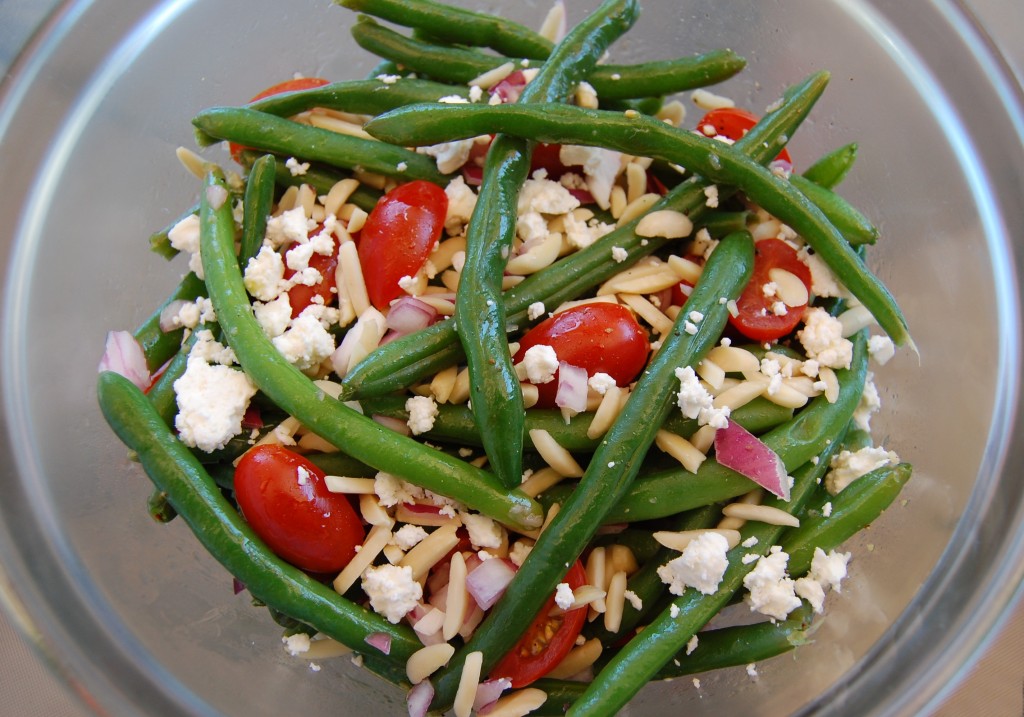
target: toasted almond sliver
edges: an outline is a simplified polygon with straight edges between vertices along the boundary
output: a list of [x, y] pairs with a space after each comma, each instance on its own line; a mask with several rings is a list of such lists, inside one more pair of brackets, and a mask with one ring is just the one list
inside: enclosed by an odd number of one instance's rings
[[564, 36], [567, 30], [566, 23], [566, 10], [564, 2], [556, 1], [549, 10], [542, 23], [537, 33], [553, 43], [558, 43]]
[[692, 473], [696, 473], [702, 463], [706, 459], [706, 455], [693, 446], [688, 440], [678, 435], [662, 429], [656, 433], [655, 442], [658, 448], [679, 461], [683, 468]]
[[357, 248], [354, 242], [345, 242], [340, 245], [338, 268], [335, 276], [345, 284], [347, 295], [352, 304], [353, 310], [357, 317], [361, 315], [371, 306], [369, 300], [362, 272]]
[[318, 660], [329, 659], [346, 655], [352, 652], [351, 648], [331, 638], [325, 637], [311, 640], [309, 650], [299, 654], [300, 657], [310, 660]]
[[314, 114], [309, 117], [309, 124], [315, 127], [333, 132], [338, 134], [370, 140], [377, 141], [375, 137], [366, 132], [362, 127], [354, 123], [337, 118], [329, 115], [321, 114]]
[[391, 544], [387, 544], [382, 551], [382, 552], [390, 564], [394, 565], [398, 565], [404, 557], [405, 553], [399, 546]]
[[543, 460], [565, 477], [579, 477], [583, 476], [583, 470], [570, 453], [555, 440], [548, 431], [541, 429], [531, 429], [529, 433], [530, 439]]
[[506, 271], [511, 274], [522, 275], [528, 275], [536, 272], [552, 264], [558, 257], [561, 246], [562, 238], [558, 232], [549, 232], [544, 240], [530, 246], [526, 252], [511, 258], [506, 265]]
[[339, 452], [335, 446], [319, 436], [313, 433], [306, 433], [301, 436], [297, 443], [298, 446], [306, 451], [324, 453], [334, 453]]
[[798, 518], [780, 509], [770, 506], [741, 503], [732, 503], [724, 507], [722, 511], [724, 516], [749, 521], [756, 521], [774, 525], [794, 527], [799, 527], [800, 523]]
[[667, 334], [672, 330], [673, 322], [648, 300], [643, 296], [636, 294], [618, 294], [618, 298], [646, 321], [659, 334]]
[[711, 425], [706, 425], [699, 428], [695, 433], [690, 436], [689, 441], [697, 450], [706, 455], [713, 445], [717, 429]]
[[647, 214], [637, 223], [635, 231], [636, 235], [642, 237], [663, 237], [669, 239], [680, 239], [689, 236], [693, 230], [692, 221], [683, 213], [673, 210], [658, 210]]
[[529, 383], [522, 383], [521, 388], [524, 408], [530, 408], [537, 404], [539, 400], [539, 390], [536, 385]]
[[476, 85], [485, 90], [490, 88], [502, 81], [516, 69], [514, 63], [510, 61], [498, 66], [474, 78], [467, 83], [468, 86]]
[[[602, 545], [593, 549], [588, 557], [585, 568], [587, 576], [587, 580], [588, 584], [595, 586], [603, 592], [607, 592], [606, 569], [606, 549]], [[604, 598], [591, 600], [591, 609], [597, 613], [602, 613], [606, 611], [606, 606]]]
[[436, 529], [405, 555], [400, 565], [412, 567], [413, 580], [419, 580], [454, 547], [458, 544], [457, 525], [454, 521]]
[[516, 691], [502, 697], [498, 700], [488, 713], [488, 717], [524, 717], [540, 707], [547, 701], [547, 693], [537, 688], [527, 687]]
[[639, 565], [633, 552], [627, 545], [613, 544], [608, 547], [606, 552], [607, 572], [611, 573], [618, 572], [625, 572], [628, 576], [633, 574], [639, 569]]
[[324, 478], [327, 489], [332, 493], [353, 494], [374, 494], [375, 480], [372, 478], [360, 478], [341, 476], [328, 475]]
[[328, 192], [323, 203], [326, 213], [338, 216], [340, 209], [348, 200], [359, 185], [358, 181], [352, 178], [345, 178], [335, 183]]
[[788, 408], [799, 408], [805, 405], [809, 400], [807, 395], [783, 383], [776, 388], [773, 392], [770, 392], [768, 386], [766, 385], [761, 395], [770, 401], [778, 405]]
[[595, 412], [587, 432], [588, 438], [595, 439], [607, 432], [621, 411], [622, 403], [621, 394], [627, 390], [613, 385], [607, 390]]
[[573, 676], [592, 666], [600, 656], [603, 650], [602, 642], [596, 638], [586, 641], [583, 645], [573, 648], [560, 663], [545, 676], [556, 679], [565, 679]]
[[639, 163], [631, 162], [626, 165], [627, 201], [632, 202], [636, 200], [646, 192], [647, 182], [647, 174], [644, 168]]
[[447, 643], [438, 643], [421, 648], [414, 652], [406, 662], [406, 672], [411, 684], [418, 684], [442, 667], [446, 665], [454, 654], [455, 647]]
[[380, 504], [376, 495], [364, 494], [359, 496], [359, 504], [360, 512], [364, 520], [371, 525], [376, 526], [383, 526], [389, 528], [394, 525], [394, 520]]
[[445, 617], [442, 632], [444, 640], [449, 641], [456, 636], [463, 622], [468, 604], [466, 588], [466, 581], [467, 567], [462, 552], [455, 551], [450, 561]]
[[468, 368], [462, 368], [459, 372], [456, 378], [455, 384], [449, 397], [449, 402], [453, 404], [459, 404], [464, 403], [469, 399], [470, 385], [470, 378]]
[[395, 518], [398, 522], [407, 523], [424, 527], [441, 527], [453, 524], [457, 526], [462, 523], [456, 518], [436, 512], [416, 511], [409, 509], [405, 503], [400, 503], [395, 509]]
[[703, 267], [699, 264], [689, 259], [672, 254], [668, 258], [667, 263], [669, 267], [676, 275], [680, 281], [686, 281], [695, 286], [703, 271]]
[[456, 717], [470, 717], [480, 678], [482, 666], [483, 653], [479, 651], [473, 651], [466, 656], [453, 705], [453, 711]]
[[760, 363], [757, 357], [749, 351], [739, 347], [717, 345], [707, 353], [707, 357], [728, 373], [741, 373], [756, 372], [760, 370]]
[[740, 533], [736, 530], [715, 528], [717, 529], [705, 529], [682, 531], [657, 531], [652, 534], [655, 540], [665, 547], [682, 552], [692, 540], [706, 533], [711, 532], [717, 533], [726, 538], [730, 550], [740, 543]]
[[429, 255], [428, 259], [437, 271], [441, 271], [452, 266], [454, 255], [460, 252], [464, 253], [466, 249], [466, 240], [464, 236], [460, 236], [447, 239], [437, 245], [437, 248]]
[[664, 267], [654, 272], [646, 272], [635, 275], [627, 275], [621, 274], [611, 278], [598, 289], [598, 295], [604, 295], [609, 293], [624, 294], [649, 294], [656, 293], [673, 286], [679, 281], [675, 273]]
[[803, 281], [793, 273], [778, 267], [772, 267], [768, 273], [768, 279], [776, 284], [776, 296], [788, 307], [802, 307], [808, 303], [809, 295], [807, 288]]
[[862, 305], [857, 305], [841, 313], [837, 318], [842, 325], [842, 336], [847, 339], [862, 329], [874, 324], [875, 320], [867, 308]]
[[530, 477], [523, 481], [519, 487], [520, 490], [532, 498], [534, 498], [566, 478], [552, 467], [546, 467], [532, 473]]
[[458, 374], [458, 367], [454, 365], [442, 370], [435, 375], [430, 384], [430, 392], [438, 403], [444, 404], [448, 402], [455, 387]]
[[578, 300], [564, 302], [557, 307], [550, 313], [553, 315], [560, 313], [572, 308], [585, 305], [599, 303], [606, 303], [619, 304], [618, 300], [613, 294], [597, 296]]
[[725, 370], [709, 358], [705, 357], [696, 366], [696, 373], [714, 389], [717, 391], [721, 389], [724, 383], [726, 376]]
[[606, 611], [604, 615], [604, 628], [610, 632], [618, 632], [622, 620], [627, 582], [626, 572], [616, 572], [610, 577], [606, 600]]
[[826, 399], [829, 403], [835, 403], [839, 396], [839, 382], [834, 370], [829, 367], [819, 367], [819, 379], [826, 384], [824, 392]]
[[392, 535], [388, 527], [376, 525], [370, 531], [359, 550], [348, 564], [333, 581], [333, 587], [340, 594], [344, 594], [371, 564], [391, 539]]
[[556, 605], [550, 610], [549, 615], [555, 616], [564, 614], [573, 610], [582, 608], [593, 602], [601, 600], [605, 597], [606, 593], [604, 590], [592, 585], [583, 585], [573, 590], [573, 602], [569, 607], [563, 610]]
[[618, 220], [623, 214], [627, 208], [628, 202], [627, 195], [625, 191], [621, 186], [615, 185], [612, 189], [609, 200], [610, 206], [610, 213], [614, 219]]
[[719, 408], [727, 407], [734, 410], [748, 403], [762, 394], [766, 387], [766, 382], [751, 380], [741, 382], [719, 393], [713, 400], [714, 407]]
[[[645, 193], [636, 199], [627, 203], [621, 214], [617, 218], [616, 226], [620, 227], [648, 212], [661, 198], [658, 194], [652, 193]], [[639, 224], [636, 232], [639, 236]]]
[[178, 147], [176, 150], [176, 155], [180, 163], [192, 174], [198, 178], [203, 179], [206, 174], [206, 169], [207, 163], [202, 157], [192, 150], [185, 147]]

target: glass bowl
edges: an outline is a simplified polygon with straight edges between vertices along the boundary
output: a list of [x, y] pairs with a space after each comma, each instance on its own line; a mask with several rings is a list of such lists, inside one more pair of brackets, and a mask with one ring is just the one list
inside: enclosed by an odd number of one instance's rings
[[[294, 72], [342, 79], [360, 77], [375, 63], [346, 36], [352, 14], [322, 2], [116, 1], [68, 2], [16, 66], [0, 107], [0, 162], [5, 176], [0, 202], [0, 254], [7, 268], [3, 312], [3, 467], [0, 473], [0, 552], [7, 577], [1, 584], [48, 660], [97, 713], [125, 715], [306, 714], [404, 714], [403, 695], [340, 658], [318, 672], [283, 652], [278, 628], [243, 595], [233, 595], [230, 577], [202, 551], [181, 521], [157, 527], [145, 512], [149, 484], [102, 421], [94, 399], [95, 368], [107, 329], [135, 327], [185, 270], [149, 253], [146, 238], [192, 203], [198, 187], [179, 167], [173, 149], [192, 145], [189, 118], [202, 107], [239, 101]], [[917, 468], [902, 500], [849, 546], [855, 555], [848, 580], [811, 645], [759, 666], [755, 682], [740, 668], [703, 676], [699, 691], [687, 680], [648, 687], [628, 707], [627, 714], [747, 714], [884, 715], [923, 712], [952, 684], [1011, 602], [1022, 575], [1022, 446], [1014, 428], [1020, 421], [1020, 244], [1011, 242], [1010, 228], [1024, 227], [1022, 107], [998, 58], [961, 5], [940, 0], [786, 2], [650, 1], [637, 27], [614, 50], [616, 61], [650, 59], [728, 46], [749, 58], [746, 72], [715, 90], [760, 111], [785, 87], [821, 67], [832, 72], [831, 86], [791, 148], [805, 162], [848, 141], [860, 142], [860, 159], [841, 192], [878, 221], [883, 238], [869, 259], [903, 305], [921, 356], [905, 350], [878, 372], [885, 405], [873, 422], [874, 434]], [[487, 2], [485, 7], [534, 25], [546, 8], [531, 3]], [[596, 2], [575, 0], [569, 14], [576, 19]]]

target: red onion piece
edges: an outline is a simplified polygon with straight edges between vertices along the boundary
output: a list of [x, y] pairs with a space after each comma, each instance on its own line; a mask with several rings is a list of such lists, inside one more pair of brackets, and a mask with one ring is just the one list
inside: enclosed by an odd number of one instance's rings
[[442, 630], [445, 613], [431, 606], [424, 615], [413, 624], [413, 628], [420, 640], [425, 645], [430, 645], [444, 642]]
[[467, 610], [463, 623], [460, 627], [458, 634], [465, 640], [469, 640], [473, 633], [483, 620], [486, 615], [484, 611], [470, 597], [470, 601], [472, 608]]
[[191, 303], [180, 299], [169, 302], [161, 311], [159, 319], [159, 327], [162, 332], [166, 333], [181, 328], [181, 324], [177, 317], [183, 307]]
[[585, 411], [587, 406], [588, 376], [586, 369], [564, 362], [559, 362], [558, 377], [558, 386], [555, 399], [556, 406], [572, 410], [578, 413]]
[[129, 380], [140, 389], [145, 389], [150, 385], [151, 379], [143, 348], [129, 331], [112, 331], [107, 334], [105, 350], [98, 367], [99, 372], [114, 371]]
[[233, 590], [233, 594], [237, 595], [243, 592], [247, 589], [244, 583], [237, 579], [238, 578], [233, 578], [232, 582]]
[[429, 680], [425, 680], [412, 687], [407, 696], [407, 706], [410, 717], [426, 717], [435, 692]]
[[389, 655], [391, 647], [391, 636], [385, 633], [374, 632], [367, 635], [364, 639], [367, 644], [379, 650], [385, 655]]
[[790, 499], [790, 481], [784, 465], [778, 455], [759, 439], [729, 418], [726, 428], [717, 429], [714, 440], [716, 459], [720, 464], [748, 478], [775, 495], [786, 501]]
[[467, 574], [466, 583], [467, 590], [479, 606], [485, 610], [493, 606], [504, 592], [507, 586], [514, 576], [516, 571], [503, 560], [497, 559], [484, 560], [478, 567]]
[[521, 94], [527, 83], [525, 75], [521, 70], [515, 70], [495, 85], [488, 91], [491, 96], [496, 95], [502, 99], [502, 102], [508, 104], [517, 102]]
[[579, 201], [582, 205], [586, 205], [595, 203], [595, 199], [589, 190], [580, 188], [568, 188], [568, 192]]
[[482, 681], [478, 686], [472, 709], [480, 714], [486, 714], [494, 704], [500, 697], [503, 692], [511, 687], [511, 679], [503, 677], [498, 679]]
[[408, 334], [425, 328], [435, 321], [438, 313], [434, 307], [413, 296], [402, 296], [391, 305], [386, 318], [386, 326], [394, 331], [400, 336]]
[[263, 429], [264, 425], [262, 420], [260, 408], [257, 406], [250, 405], [246, 410], [243, 416], [241, 425], [244, 430]]

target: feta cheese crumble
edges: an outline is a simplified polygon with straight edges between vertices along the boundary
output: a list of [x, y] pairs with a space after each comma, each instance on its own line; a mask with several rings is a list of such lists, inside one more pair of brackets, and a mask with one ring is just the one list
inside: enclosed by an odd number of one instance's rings
[[434, 399], [430, 396], [413, 396], [406, 400], [405, 407], [409, 414], [407, 424], [413, 435], [418, 435], [431, 430], [438, 414], [438, 408]]
[[680, 382], [680, 388], [677, 395], [677, 404], [686, 418], [697, 419], [699, 425], [710, 425], [715, 428], [725, 428], [730, 411], [728, 407], [715, 408], [713, 404], [713, 396], [704, 388], [692, 367], [687, 366], [675, 369], [675, 374]]
[[385, 565], [368, 568], [364, 573], [361, 582], [362, 588], [370, 600], [370, 604], [374, 611], [382, 615], [391, 623], [396, 624], [423, 598], [422, 586], [413, 579], [412, 567], [408, 566]]
[[557, 586], [555, 596], [555, 604], [563, 610], [568, 610], [572, 605], [574, 601], [574, 596], [572, 588], [566, 583], [559, 583]]
[[759, 612], [777, 620], [783, 620], [793, 610], [800, 606], [800, 600], [795, 593], [795, 583], [786, 573], [789, 555], [781, 550], [780, 546], [773, 546], [767, 555], [761, 556], [752, 571], [745, 576], [743, 583], [748, 592], [747, 601], [751, 610]]
[[853, 343], [842, 337], [842, 323], [819, 306], [808, 309], [804, 315], [804, 327], [796, 334], [809, 358], [816, 360], [820, 366], [827, 366], [833, 368], [849, 368], [852, 357]]
[[670, 593], [681, 596], [687, 587], [692, 587], [704, 594], [713, 594], [717, 589], [729, 564], [727, 558], [728, 542], [721, 534], [708, 531], [701, 534], [688, 543], [680, 556], [659, 567], [657, 573], [660, 579], [669, 586]]
[[554, 379], [554, 375], [558, 368], [559, 361], [553, 348], [549, 345], [539, 344], [531, 347], [526, 351], [522, 362], [528, 379], [531, 383], [538, 384], [548, 383]]
[[833, 457], [830, 463], [830, 469], [825, 479], [826, 489], [833, 495], [839, 493], [857, 479], [879, 468], [889, 465], [896, 465], [899, 461], [899, 457], [895, 452], [879, 447], [868, 446], [854, 452], [843, 450]]

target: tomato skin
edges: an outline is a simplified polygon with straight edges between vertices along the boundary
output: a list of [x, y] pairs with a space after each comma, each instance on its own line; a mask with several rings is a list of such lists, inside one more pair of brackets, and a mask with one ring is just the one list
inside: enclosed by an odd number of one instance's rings
[[[329, 83], [326, 79], [315, 77], [301, 77], [281, 82], [265, 89], [251, 98], [248, 102], [254, 102], [278, 94], [320, 87]], [[229, 143], [229, 153], [233, 160], [240, 163], [240, 154], [245, 148], [234, 143]]]
[[[527, 350], [535, 345], [548, 345], [553, 348], [559, 360], [586, 369], [589, 377], [601, 371], [611, 376], [619, 386], [628, 385], [640, 372], [646, 363], [649, 350], [648, 335], [625, 306], [608, 303], [591, 303], [569, 309], [539, 323], [525, 334], [513, 359], [515, 363], [521, 362]], [[558, 385], [557, 372], [554, 380], [537, 386], [539, 394], [538, 407], [553, 408]]]
[[[710, 110], [697, 125], [698, 131], [704, 134], [704, 127], [709, 124], [714, 128], [717, 134], [724, 136], [734, 141], [738, 140], [757, 123], [758, 117], [749, 111], [733, 107]], [[792, 166], [792, 159], [787, 149], [783, 148], [776, 159], [783, 161]]]
[[[242, 514], [253, 530], [275, 554], [296, 567], [314, 573], [337, 573], [351, 560], [365, 536], [363, 524], [345, 495], [328, 492], [322, 471], [304, 457], [281, 446], [268, 444], [254, 447], [243, 456], [236, 469], [234, 481], [235, 497]], [[300, 468], [305, 469], [305, 478], [301, 479]]]
[[[545, 626], [551, 619], [548, 614], [554, 606], [554, 594], [546, 601], [521, 639], [496, 665], [491, 671], [489, 677], [493, 679], [504, 677], [510, 679], [512, 688], [517, 689], [525, 686], [544, 676], [560, 663], [575, 645], [576, 640], [585, 622], [587, 611], [585, 607], [565, 613], [554, 635], [538, 654], [530, 654], [530, 645], [543, 633]], [[563, 580], [574, 590], [586, 584], [587, 578], [583, 565], [578, 559], [569, 570]]]
[[770, 281], [769, 273], [772, 268], [784, 269], [798, 277], [810, 292], [811, 282], [810, 268], [799, 259], [797, 251], [782, 239], [769, 238], [755, 242], [755, 261], [751, 279], [736, 302], [739, 315], [729, 317], [730, 324], [746, 337], [760, 342], [777, 340], [794, 330], [800, 321], [807, 305], [789, 307], [785, 315], [777, 316], [771, 308], [777, 297], [765, 297], [763, 286]]
[[[333, 242], [333, 251], [329, 254], [312, 253], [308, 262], [309, 267], [317, 270], [321, 275], [321, 280], [313, 285], [297, 284], [287, 291], [291, 308], [291, 315], [294, 319], [318, 297], [323, 305], [330, 305], [335, 301], [336, 271], [338, 264], [338, 242], [336, 237]], [[296, 272], [286, 266], [284, 278], [289, 280]], [[311, 231], [310, 236], [314, 236], [323, 230], [323, 226], [319, 225]]]
[[384, 196], [369, 214], [358, 238], [358, 252], [370, 301], [378, 310], [383, 310], [404, 292], [397, 282], [405, 276], [414, 277], [423, 266], [442, 232], [447, 211], [448, 201], [444, 189], [426, 180], [417, 180], [399, 186]]

